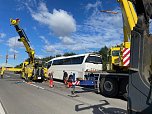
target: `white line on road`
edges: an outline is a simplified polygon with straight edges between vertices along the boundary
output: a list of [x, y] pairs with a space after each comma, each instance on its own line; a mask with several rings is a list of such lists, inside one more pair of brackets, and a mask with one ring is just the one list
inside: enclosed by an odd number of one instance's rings
[[37, 88], [45, 90], [43, 89], [46, 89], [40, 86], [38, 86], [34, 84], [28, 84], [31, 85]]
[[12, 77], [8, 75], [4, 75], [8, 78]]
[[5, 114], [5, 112], [2, 106], [1, 101], [0, 103], [0, 114]]

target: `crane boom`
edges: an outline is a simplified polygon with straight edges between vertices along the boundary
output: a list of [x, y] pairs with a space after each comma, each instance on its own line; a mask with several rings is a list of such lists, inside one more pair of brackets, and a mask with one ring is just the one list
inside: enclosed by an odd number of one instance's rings
[[15, 28], [17, 32], [20, 37], [18, 40], [19, 41], [23, 43], [25, 48], [26, 48], [26, 52], [27, 52], [29, 57], [29, 61], [26, 61], [22, 63], [22, 72], [21, 77], [28, 81], [30, 80], [45, 81], [43, 80], [48, 79], [47, 70], [47, 68], [43, 67], [42, 63], [41, 61], [37, 62], [36, 63], [34, 56], [35, 52], [30, 46], [28, 38], [25, 33], [24, 30], [19, 27], [19, 24], [20, 20], [18, 19], [10, 19], [11, 26], [12, 24]]
[[128, 42], [129, 41], [131, 36], [131, 32], [133, 29], [133, 28], [137, 22], [137, 15], [134, 9], [133, 5], [130, 1], [126, 0], [118, 0], [118, 1], [120, 4], [121, 10], [122, 8], [123, 23], [124, 38], [124, 42]]
[[117, 0], [120, 4], [122, 10], [123, 16], [123, 18], [126, 36], [126, 41], [131, 35], [131, 46], [130, 51], [131, 49], [130, 64], [130, 70], [129, 83], [128, 102], [128, 113], [131, 114], [151, 114], [152, 112], [152, 85], [152, 37], [150, 33], [149, 32], [149, 22], [151, 18], [152, 20], [152, 0]]
[[20, 37], [21, 38], [17, 40], [23, 43], [25, 48], [26, 48], [26, 53], [27, 51], [30, 60], [29, 63], [32, 64], [34, 63], [34, 56], [35, 52], [30, 46], [28, 38], [25, 33], [24, 30], [19, 27], [19, 24], [20, 20], [19, 19], [15, 19], [14, 21], [14, 19], [10, 19], [11, 26], [12, 24], [15, 28], [17, 32]]

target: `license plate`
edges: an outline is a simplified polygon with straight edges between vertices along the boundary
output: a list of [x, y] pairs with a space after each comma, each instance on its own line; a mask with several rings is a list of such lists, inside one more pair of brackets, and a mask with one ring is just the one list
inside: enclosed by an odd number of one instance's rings
[[38, 79], [41, 79], [41, 77], [38, 77]]

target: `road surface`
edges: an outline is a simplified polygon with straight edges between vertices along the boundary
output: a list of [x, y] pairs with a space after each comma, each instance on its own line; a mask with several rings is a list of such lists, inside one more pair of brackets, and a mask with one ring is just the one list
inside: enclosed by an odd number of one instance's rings
[[5, 73], [4, 79], [0, 79], [0, 114], [53, 114], [126, 114], [127, 103], [123, 100], [115, 98], [106, 98], [101, 95], [96, 93], [92, 90], [87, 89], [82, 87], [77, 87], [76, 90], [76, 97], [71, 96], [71, 90], [73, 89], [66, 88], [62, 83], [56, 82], [54, 88], [49, 88], [48, 86], [48, 82], [40, 83], [27, 83], [20, 79], [19, 76], [11, 73], [7, 73], [6, 75]]

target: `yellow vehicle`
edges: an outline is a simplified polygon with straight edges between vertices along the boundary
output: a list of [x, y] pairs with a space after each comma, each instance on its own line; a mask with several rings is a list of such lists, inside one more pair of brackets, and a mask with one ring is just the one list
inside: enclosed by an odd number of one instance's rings
[[99, 87], [98, 85], [101, 94], [105, 96], [112, 97], [114, 97], [118, 95], [122, 95], [126, 97], [127, 97], [128, 88], [129, 76], [130, 57], [130, 50], [131, 36], [131, 32], [133, 29], [133, 28], [137, 22], [137, 15], [135, 11], [133, 6], [130, 1], [126, 0], [117, 0], [120, 4], [121, 10], [122, 8], [123, 25], [124, 39], [122, 43], [120, 45], [110, 48], [108, 56], [109, 60], [109, 67], [106, 72], [98, 74], [100, 75], [100, 79]]
[[109, 68], [108, 70], [104, 72], [100, 72], [99, 75], [98, 81], [99, 83], [97, 84], [99, 89], [98, 89], [102, 95], [109, 97], [114, 97], [118, 95], [122, 95], [125, 97], [127, 97], [128, 92], [129, 74], [129, 66], [131, 65], [130, 62], [130, 44], [132, 39], [131, 36], [131, 32], [136, 24], [137, 22], [137, 15], [135, 11], [133, 6], [130, 1], [126, 0], [118, 0], [118, 1], [120, 4], [122, 11], [123, 22], [123, 26], [124, 38], [123, 43], [118, 46], [113, 46], [115, 47], [110, 48], [108, 56], [109, 60]]
[[[132, 3], [127, 1], [129, 0], [118, 0], [118, 1], [120, 4], [121, 10], [122, 8], [123, 18], [123, 25], [124, 39], [123, 43], [119, 46], [119, 50], [117, 46], [111, 48], [110, 50], [110, 54], [109, 54], [111, 59], [109, 59], [110, 68], [108, 69], [118, 71], [123, 71], [124, 69], [124, 71], [128, 70], [128, 68], [130, 64], [130, 44], [131, 36], [131, 32], [133, 29], [133, 28], [137, 22], [137, 15], [132, 4], [130, 4]], [[113, 53], [117, 53], [117, 56], [113, 55]]]
[[[112, 71], [119, 71], [124, 72], [122, 71], [127, 71], [130, 63], [130, 42], [123, 42], [122, 44], [115, 46], [111, 47], [108, 52], [108, 59], [107, 70]], [[124, 54], [129, 54], [125, 56], [124, 55]]]
[[43, 67], [41, 62], [40, 61], [38, 62], [35, 61], [35, 56], [34, 58], [35, 52], [30, 46], [29, 41], [29, 40], [26, 35], [23, 29], [20, 28], [19, 25], [20, 20], [18, 19], [12, 19], [10, 20], [11, 26], [12, 24], [15, 28], [17, 32], [20, 37], [18, 40], [18, 41], [23, 43], [27, 53], [28, 53], [29, 59], [29, 61], [26, 61], [22, 63], [22, 73], [21, 75], [23, 76], [20, 76], [28, 81], [31, 80], [39, 81], [42, 81], [48, 78], [47, 72], [47, 68]]
[[128, 103], [128, 113], [131, 114], [152, 114], [152, 93], [151, 95], [152, 87], [152, 36], [149, 31], [150, 31], [149, 27], [150, 19], [152, 19], [152, 0], [118, 0], [119, 4], [120, 3], [123, 15], [126, 28], [126, 33], [129, 38], [131, 35], [131, 46], [130, 50], [131, 50], [130, 62], [130, 66], [129, 71], [130, 69], [129, 82]]
[[107, 70], [115, 70], [118, 65], [119, 67], [120, 59], [120, 46], [114, 46], [110, 48], [108, 52], [108, 59]]
[[6, 71], [17, 72], [21, 72], [22, 70], [22, 68], [18, 68], [10, 67], [6, 68], [8, 67], [1, 67], [0, 72], [1, 77], [3, 78], [4, 72]]

